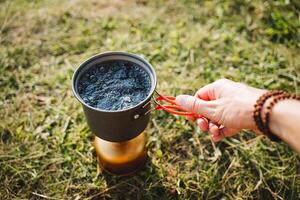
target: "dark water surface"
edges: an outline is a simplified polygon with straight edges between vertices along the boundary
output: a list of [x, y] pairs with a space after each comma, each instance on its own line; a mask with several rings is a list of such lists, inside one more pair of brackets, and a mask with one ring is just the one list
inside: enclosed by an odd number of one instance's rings
[[123, 61], [111, 61], [92, 67], [88, 70], [79, 78], [78, 85], [78, 91], [80, 95], [84, 102], [93, 107], [105, 110], [121, 110], [132, 107], [140, 102], [146, 98], [150, 91], [151, 85], [151, 80], [149, 74], [141, 67], [131, 62]]

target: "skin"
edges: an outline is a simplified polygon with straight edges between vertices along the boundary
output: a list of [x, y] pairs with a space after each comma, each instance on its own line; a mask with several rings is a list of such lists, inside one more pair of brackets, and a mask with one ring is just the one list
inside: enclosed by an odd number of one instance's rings
[[[243, 129], [252, 129], [256, 134], [261, 134], [258, 130], [252, 116], [254, 110], [254, 106], [258, 98], [266, 92], [267, 90], [258, 89], [226, 79], [222, 79], [205, 86], [199, 89], [194, 96], [186, 95], [180, 95], [176, 97], [176, 103], [186, 110], [202, 115], [204, 117], [196, 119], [190, 117], [189, 120], [196, 121], [199, 128], [203, 131], [210, 131], [213, 142], [217, 142], [221, 140], [225, 137], [233, 136]], [[300, 130], [300, 101], [292, 100], [282, 100], [273, 107], [270, 118], [270, 124], [269, 124], [271, 131], [288, 144], [300, 154]], [[265, 104], [262, 110], [262, 114], [263, 114], [268, 103], [272, 99], [269, 99]]]

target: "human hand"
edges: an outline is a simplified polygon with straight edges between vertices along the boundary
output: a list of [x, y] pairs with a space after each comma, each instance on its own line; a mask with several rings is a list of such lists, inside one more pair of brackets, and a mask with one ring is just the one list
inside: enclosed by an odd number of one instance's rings
[[212, 135], [213, 142], [218, 142], [224, 137], [228, 137], [234, 135], [242, 129], [250, 129], [257, 131], [255, 123], [252, 117], [252, 114], [254, 110], [254, 106], [257, 100], [262, 94], [266, 92], [265, 90], [254, 88], [241, 83], [234, 82], [227, 79], [221, 79], [205, 86], [199, 89], [194, 96], [184, 95], [180, 95], [176, 97], [176, 103], [184, 109], [204, 116], [204, 118], [198, 118], [196, 121], [200, 129], [204, 131], [209, 131]]

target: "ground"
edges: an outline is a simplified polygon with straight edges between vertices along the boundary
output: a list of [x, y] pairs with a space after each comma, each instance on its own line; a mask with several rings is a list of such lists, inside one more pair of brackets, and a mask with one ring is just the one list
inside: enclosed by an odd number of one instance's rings
[[157, 90], [164, 94], [176, 95], [181, 93], [192, 94], [200, 87], [220, 78], [227, 78], [237, 81], [241, 81], [256, 87], [271, 89], [282, 89], [295, 93], [300, 92], [300, 3], [295, 0], [261, 1], [240, 0], [228, 1], [173, 1], [117, 0], [109, 1], [53, 0], [49, 1], [29, 0], [0, 0], [0, 156], [0, 199], [181, 199], [300, 199], [300, 157], [284, 143], [273, 143], [261, 136], [256, 136], [249, 131], [244, 131], [240, 134], [216, 144], [212, 143], [208, 134], [201, 131], [181, 117], [175, 117], [159, 111], [152, 113], [151, 121], [146, 131], [148, 139], [147, 143], [149, 159], [145, 167], [135, 175], [121, 178], [111, 176], [102, 171], [97, 164], [94, 150], [92, 145], [93, 135], [87, 127], [80, 103], [73, 97], [71, 89], [71, 77], [77, 66], [90, 56], [104, 51], [121, 50], [143, 55], [155, 68], [158, 78]]

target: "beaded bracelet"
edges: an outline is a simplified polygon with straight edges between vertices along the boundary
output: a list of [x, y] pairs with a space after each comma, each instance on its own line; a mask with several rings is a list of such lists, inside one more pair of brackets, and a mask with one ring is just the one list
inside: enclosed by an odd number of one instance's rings
[[[290, 94], [284, 91], [276, 90], [271, 90], [273, 91], [268, 91], [268, 92], [264, 94], [259, 98], [254, 106], [253, 118], [259, 130], [267, 136], [273, 141], [280, 141], [280, 138], [279, 138], [274, 134], [270, 131], [269, 124], [269, 120], [271, 112], [272, 107], [280, 100], [276, 98], [278, 97], [283, 98], [291, 98], [288, 96], [292, 96]], [[275, 104], [275, 102], [271, 102], [271, 104], [267, 107], [267, 111], [265, 115], [265, 120], [263, 121], [261, 113], [262, 113], [262, 109], [266, 101], [273, 96], [273, 100], [276, 99], [277, 99]]]
[[272, 90], [270, 91], [269, 91], [264, 94], [259, 98], [254, 106], [253, 118], [258, 128], [261, 132], [266, 134], [271, 140], [278, 141], [279, 138], [274, 137], [267, 134], [266, 133], [265, 129], [266, 129], [263, 121], [261, 117], [261, 113], [263, 106], [267, 100], [271, 97], [272, 97], [286, 93], [287, 92], [276, 90]]
[[285, 93], [280, 95], [279, 95], [273, 98], [267, 107], [266, 107], [264, 119], [265, 123], [265, 129], [266, 135], [268, 135], [272, 138], [274, 136], [275, 136], [271, 131], [269, 125], [270, 121], [270, 117], [272, 110], [275, 105], [276, 104], [280, 101], [284, 100], [289, 99], [299, 100], [300, 102], [300, 96], [293, 94]]

